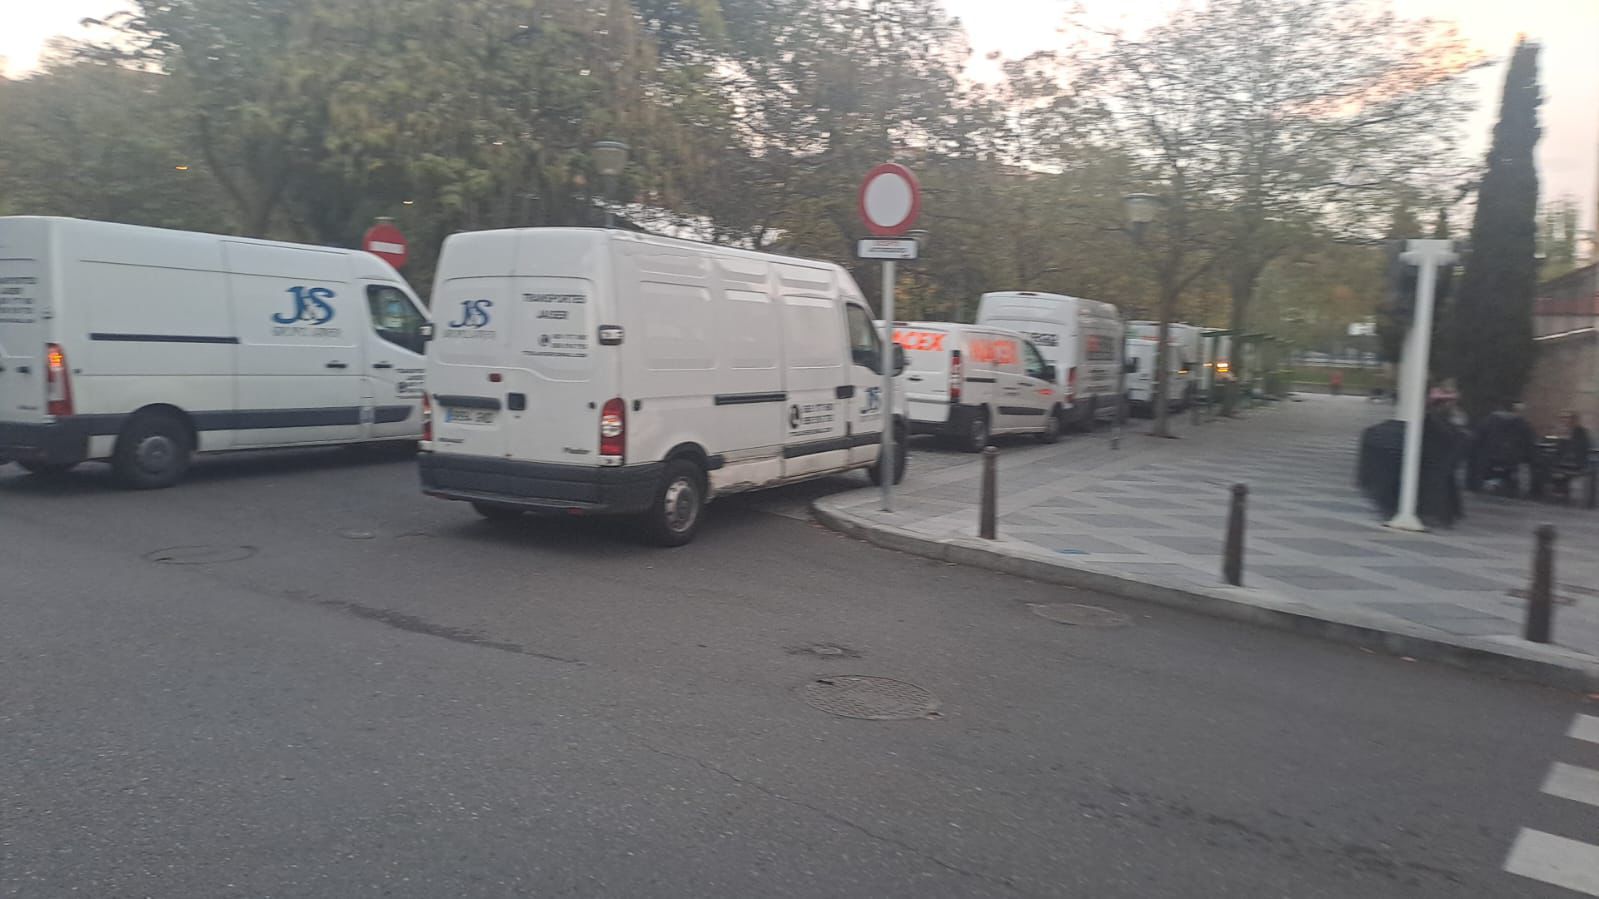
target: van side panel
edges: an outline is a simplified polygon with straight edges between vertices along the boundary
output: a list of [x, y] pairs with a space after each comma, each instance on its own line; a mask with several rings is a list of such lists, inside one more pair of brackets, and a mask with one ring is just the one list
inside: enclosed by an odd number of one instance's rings
[[848, 346], [844, 314], [833, 272], [827, 268], [774, 262], [783, 309], [782, 325], [787, 411], [784, 444], [783, 477], [793, 477], [845, 467], [849, 460], [848, 400], [840, 393], [853, 387], [851, 375], [845, 368]]
[[372, 407], [365, 390], [363, 338], [369, 326], [365, 298], [352, 280], [352, 266], [345, 252], [228, 241], [223, 244], [239, 342], [235, 409], [225, 424], [236, 430], [235, 445], [242, 448], [361, 440], [372, 419]]
[[[51, 222], [38, 219], [0, 219], [0, 425], [10, 423], [19, 427], [16, 443], [22, 441], [20, 426], [42, 424], [46, 419], [46, 393], [43, 360], [44, 347], [51, 339], [49, 323], [54, 314], [53, 281], [48, 265]], [[0, 433], [0, 454], [4, 453], [5, 436]]]

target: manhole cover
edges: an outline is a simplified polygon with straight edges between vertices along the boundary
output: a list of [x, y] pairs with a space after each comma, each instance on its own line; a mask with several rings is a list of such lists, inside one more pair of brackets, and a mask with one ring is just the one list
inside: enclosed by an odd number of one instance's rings
[[254, 556], [259, 550], [254, 546], [205, 545], [173, 547], [150, 552], [143, 556], [146, 560], [159, 563], [181, 565], [211, 564], [240, 561]]
[[893, 720], [937, 717], [938, 702], [929, 692], [916, 685], [892, 679], [857, 675], [838, 675], [813, 679], [802, 688], [802, 696], [808, 704], [820, 710], [837, 716], [873, 720]]
[[1130, 626], [1132, 620], [1124, 615], [1104, 608], [1082, 604], [1062, 603], [1064, 604], [1029, 604], [1030, 609], [1039, 616], [1059, 623], [1076, 626], [1109, 628]]

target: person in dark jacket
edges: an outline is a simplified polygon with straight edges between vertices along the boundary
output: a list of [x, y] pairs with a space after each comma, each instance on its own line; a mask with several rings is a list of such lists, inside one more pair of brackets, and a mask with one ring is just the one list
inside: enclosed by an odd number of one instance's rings
[[1533, 428], [1522, 415], [1522, 404], [1515, 403], [1490, 413], [1478, 424], [1473, 433], [1468, 470], [1468, 489], [1479, 492], [1486, 480], [1506, 481], [1515, 493], [1519, 493], [1520, 479], [1524, 469], [1535, 487], [1538, 481], [1537, 439]]
[[1564, 495], [1572, 479], [1581, 476], [1588, 471], [1589, 464], [1588, 459], [1593, 447], [1590, 433], [1582, 426], [1578, 413], [1573, 410], [1568, 410], [1560, 415], [1560, 429], [1557, 433], [1553, 457], [1550, 462], [1549, 480], [1553, 483], [1558, 494]]

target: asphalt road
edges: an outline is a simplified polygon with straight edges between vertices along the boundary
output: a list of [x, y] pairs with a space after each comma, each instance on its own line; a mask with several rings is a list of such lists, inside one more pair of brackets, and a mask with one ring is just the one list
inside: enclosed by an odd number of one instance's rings
[[[876, 550], [801, 521], [804, 499], [839, 482], [717, 504], [697, 544], [678, 550], [645, 549], [614, 524], [560, 520], [491, 526], [464, 506], [420, 497], [410, 460], [318, 451], [206, 460], [180, 488], [147, 494], [116, 491], [96, 466], [52, 482], [0, 465], [0, 895], [28, 897], [860, 896], [1299, 897], [1578, 895], [1500, 870], [1520, 827], [1595, 840], [1599, 808], [1538, 792], [1553, 761], [1599, 768], [1599, 746], [1566, 738], [1576, 714], [1599, 714], [1599, 701]], [[805, 691], [836, 675], [874, 675], [918, 684], [937, 698], [935, 715], [892, 722], [835, 717], [805, 703]], [[1029, 604], [1088, 602], [1130, 616], [1129, 628], [1075, 628], [1039, 618]]]

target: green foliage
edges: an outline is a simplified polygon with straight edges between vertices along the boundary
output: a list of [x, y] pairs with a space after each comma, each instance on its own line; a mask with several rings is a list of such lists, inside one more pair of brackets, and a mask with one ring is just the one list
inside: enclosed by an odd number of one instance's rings
[[1464, 268], [1456, 315], [1455, 345], [1462, 405], [1475, 419], [1520, 396], [1533, 362], [1532, 306], [1537, 290], [1536, 240], [1537, 236], [1538, 180], [1534, 151], [1540, 136], [1538, 117], [1541, 95], [1537, 77], [1538, 44], [1518, 42], [1507, 72], [1499, 120], [1495, 127], [1471, 233], [1471, 251]]

